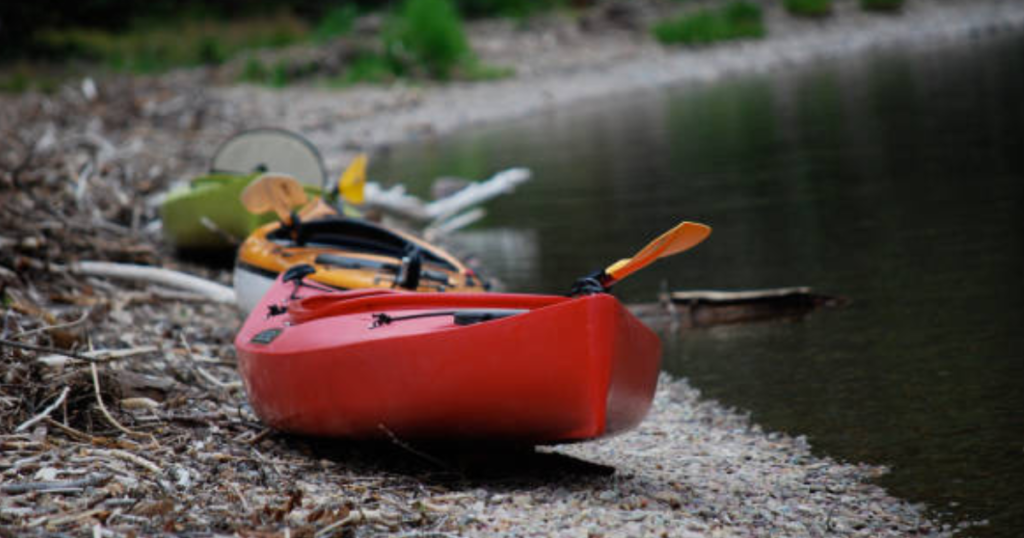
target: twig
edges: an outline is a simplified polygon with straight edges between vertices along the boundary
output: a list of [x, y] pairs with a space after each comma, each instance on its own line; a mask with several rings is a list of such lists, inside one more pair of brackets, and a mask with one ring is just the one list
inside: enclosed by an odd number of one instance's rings
[[71, 272], [79, 274], [144, 281], [192, 291], [201, 294], [219, 302], [228, 303], [235, 303], [235, 293], [233, 289], [212, 281], [180, 272], [157, 267], [129, 264], [121, 264], [108, 262], [82, 261], [70, 266]]
[[162, 474], [162, 469], [154, 463], [146, 459], [126, 451], [118, 449], [110, 449], [108, 450], [91, 450], [92, 453], [100, 455], [112, 456], [138, 465], [156, 474]]
[[97, 350], [81, 353], [48, 346], [41, 346], [3, 339], [0, 339], [0, 346], [4, 346], [64, 356], [85, 362], [94, 363], [123, 358], [141, 354], [153, 352], [159, 349], [155, 346], [142, 346], [134, 348], [111, 350]]
[[[201, 367], [197, 365], [193, 365], [193, 368], [205, 379], [218, 387], [227, 389], [238, 388], [242, 386], [241, 381], [225, 383], [217, 379], [211, 374]], [[194, 354], [183, 332], [179, 335], [189, 357], [194, 363], [203, 362], [212, 362], [214, 361], [202, 360]]]
[[227, 482], [228, 486], [232, 489], [233, 493], [238, 497], [242, 504], [245, 511], [250, 513], [251, 509], [246, 499], [242, 493], [237, 486], [237, 485], [232, 482]]
[[75, 480], [68, 480], [29, 482], [18, 484], [9, 484], [0, 486], [0, 492], [11, 495], [21, 494], [31, 492], [37, 492], [59, 490], [70, 490], [81, 489], [99, 484], [109, 479], [111, 475], [103, 474], [98, 474]]
[[240, 381], [230, 382], [223, 382], [215, 378], [215, 377], [200, 366], [195, 366], [196, 371], [205, 379], [217, 386], [217, 387], [227, 389], [239, 388], [243, 385]]
[[378, 428], [386, 434], [395, 445], [407, 451], [412, 454], [421, 458], [443, 469], [450, 470], [450, 466], [443, 461], [431, 455], [416, 449], [415, 448], [399, 439], [392, 431], [382, 424], [378, 424]]
[[119, 423], [109, 412], [103, 402], [101, 394], [97, 370], [95, 363], [90, 364], [96, 399], [99, 407], [105, 418], [116, 428], [127, 435], [135, 437], [148, 437], [155, 442], [155, 438], [150, 435], [132, 431]]
[[378, 510], [367, 510], [357, 509], [352, 511], [344, 518], [327, 526], [315, 533], [315, 538], [321, 537], [340, 527], [353, 523], [375, 522], [388, 523], [395, 518], [389, 517]]
[[81, 317], [76, 320], [69, 322], [41, 327], [27, 331], [22, 332], [13, 336], [13, 338], [19, 339], [37, 333], [60, 329], [65, 329], [79, 324], [85, 321], [89, 317], [90, 311], [87, 311], [83, 313]]
[[8, 340], [4, 339], [0, 339], [0, 346], [4, 346], [46, 353], [61, 355], [87, 362], [96, 362], [98, 359], [82, 354], [49, 346], [41, 346]]
[[66, 386], [63, 390], [58, 398], [51, 405], [46, 408], [39, 414], [19, 425], [14, 431], [16, 432], [20, 432], [45, 419], [62, 404], [70, 391], [70, 387]]
[[106, 510], [102, 508], [95, 508], [84, 512], [61, 517], [50, 520], [45, 524], [49, 528], [58, 527], [70, 523], [89, 518], [104, 512]]
[[93, 436], [64, 424], [49, 417], [45, 417], [47, 424], [56, 428], [81, 441], [91, 442], [95, 440]]
[[247, 444], [254, 444], [258, 443], [264, 439], [268, 436], [274, 432], [271, 428], [264, 428], [262, 431], [255, 435], [250, 439], [243, 441]]

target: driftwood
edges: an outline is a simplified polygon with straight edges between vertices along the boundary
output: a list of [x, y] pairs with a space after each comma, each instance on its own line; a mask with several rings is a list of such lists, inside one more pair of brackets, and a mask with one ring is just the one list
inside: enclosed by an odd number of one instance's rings
[[525, 168], [512, 168], [498, 173], [486, 181], [472, 183], [447, 197], [428, 203], [406, 192], [405, 187], [400, 184], [385, 190], [378, 184], [371, 182], [367, 183], [365, 189], [367, 208], [376, 209], [403, 218], [419, 222], [428, 222], [436, 226], [466, 210], [472, 208], [500, 195], [512, 192], [517, 185], [530, 179], [532, 172]]
[[235, 303], [235, 291], [228, 287], [196, 276], [158, 267], [95, 261], [83, 261], [70, 266], [71, 272], [86, 275], [142, 281], [168, 286], [193, 292], [217, 302], [228, 303]]
[[749, 322], [774, 318], [802, 316], [818, 308], [843, 306], [846, 299], [815, 293], [808, 287], [785, 288], [735, 291], [707, 290], [683, 291], [664, 294], [660, 302], [630, 305], [630, 310], [647, 324], [657, 328], [692, 328], [716, 325]]

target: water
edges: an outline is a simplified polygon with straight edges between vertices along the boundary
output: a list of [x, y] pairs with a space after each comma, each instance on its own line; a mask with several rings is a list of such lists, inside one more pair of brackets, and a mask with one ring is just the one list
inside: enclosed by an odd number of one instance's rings
[[503, 167], [526, 164], [536, 172], [535, 180], [490, 206], [488, 218], [461, 236], [462, 246], [476, 252], [493, 274], [518, 291], [564, 292], [575, 278], [629, 254], [682, 218], [706, 222], [716, 229], [709, 242], [672, 260], [660, 262], [617, 287], [616, 293], [626, 301], [650, 300], [664, 281], [672, 288], [748, 288], [806, 285], [853, 300], [846, 310], [820, 312], [798, 321], [731, 326], [664, 336], [666, 369], [687, 377], [709, 397], [752, 412], [753, 419], [768, 428], [808, 436], [818, 452], [841, 459], [886, 464], [893, 470], [882, 482], [894, 494], [927, 504], [950, 521], [987, 519], [991, 525], [970, 530], [973, 536], [1017, 536], [1024, 532], [1024, 97], [1024, 35], [1002, 36], [921, 50], [893, 51], [771, 74], [639, 94], [624, 99], [591, 103], [494, 127], [470, 130], [438, 141], [402, 146], [374, 164], [374, 177], [400, 178], [426, 193], [428, 178], [448, 174], [481, 177]]

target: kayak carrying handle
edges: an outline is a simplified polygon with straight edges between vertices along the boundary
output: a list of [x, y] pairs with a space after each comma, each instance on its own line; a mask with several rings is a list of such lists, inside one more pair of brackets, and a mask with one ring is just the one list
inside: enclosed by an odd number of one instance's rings
[[399, 321], [432, 317], [453, 316], [455, 325], [464, 326], [509, 317], [528, 312], [526, 309], [470, 309], [466, 310], [457, 310], [430, 312], [400, 316], [391, 316], [385, 313], [373, 314], [374, 320], [369, 328], [373, 329]]
[[347, 296], [343, 293], [317, 296], [292, 301], [289, 306], [289, 314], [294, 322], [301, 323], [321, 318], [353, 313], [389, 310], [425, 309], [429, 308], [460, 309], [523, 309], [532, 310], [571, 300], [571, 298], [559, 296], [535, 295], [525, 296], [512, 294], [490, 293], [448, 293], [440, 294], [430, 293], [400, 292], [388, 290], [372, 293]]

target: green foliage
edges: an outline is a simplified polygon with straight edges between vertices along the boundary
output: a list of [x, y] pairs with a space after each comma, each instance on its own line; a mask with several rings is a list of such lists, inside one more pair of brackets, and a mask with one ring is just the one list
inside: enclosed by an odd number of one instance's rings
[[69, 56], [103, 61], [115, 69], [139, 73], [153, 73], [176, 67], [221, 63], [242, 50], [261, 48], [277, 48], [297, 42], [309, 32], [304, 22], [292, 15], [281, 14], [274, 17], [246, 19], [226, 22], [209, 19], [180, 21], [169, 25], [138, 24], [126, 31], [117, 33], [93, 29], [70, 29], [40, 32], [36, 39], [41, 45]]
[[313, 32], [313, 39], [317, 42], [324, 42], [334, 38], [349, 34], [359, 13], [358, 9], [354, 4], [346, 3], [335, 7], [326, 12], [317, 25]]
[[378, 84], [391, 82], [398, 78], [399, 73], [395, 64], [382, 56], [374, 54], [362, 54], [353, 59], [342, 76], [334, 81], [333, 85], [345, 86], [360, 83], [373, 83]]
[[457, 0], [458, 7], [464, 13], [471, 16], [499, 16], [522, 17], [561, 6], [565, 4], [564, 0]]
[[759, 5], [743, 0], [731, 2], [718, 9], [703, 9], [656, 23], [652, 29], [653, 34], [661, 43], [701, 44], [747, 38], [759, 38], [765, 35], [762, 11]]
[[398, 14], [390, 20], [384, 36], [387, 55], [394, 63], [409, 66], [422, 66], [431, 76], [442, 79], [449, 78], [453, 69], [472, 54], [463, 27], [462, 21], [450, 0], [406, 0]]
[[287, 85], [292, 78], [292, 73], [290, 72], [288, 63], [282, 60], [275, 63], [271, 71], [268, 83], [271, 86], [277, 88], [281, 88]]
[[241, 81], [245, 82], [262, 84], [269, 80], [269, 71], [265, 65], [257, 58], [251, 57], [247, 59], [240, 77]]
[[879, 11], [896, 11], [902, 8], [905, 0], [861, 0], [861, 7], [866, 10]]
[[513, 76], [515, 72], [513, 68], [485, 64], [473, 58], [464, 62], [460, 67], [460, 73], [462, 79], [476, 81], [496, 80]]
[[791, 13], [802, 16], [820, 17], [830, 14], [832, 10], [832, 0], [784, 0], [784, 7]]
[[309, 77], [317, 72], [317, 66], [311, 63], [303, 64], [290, 62], [285, 59], [280, 59], [270, 65], [254, 57], [250, 57], [246, 61], [239, 77], [239, 81], [279, 88], [284, 87], [297, 80]]

